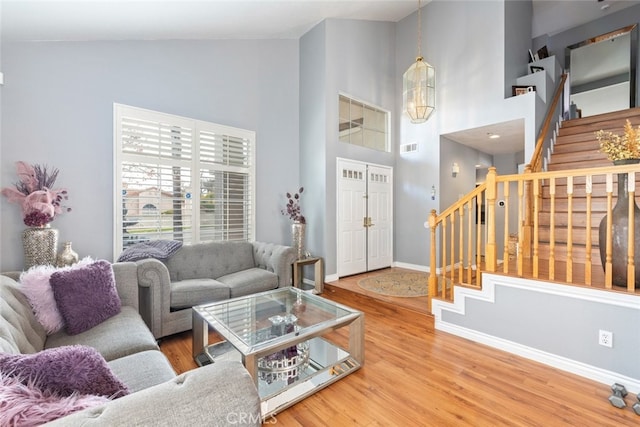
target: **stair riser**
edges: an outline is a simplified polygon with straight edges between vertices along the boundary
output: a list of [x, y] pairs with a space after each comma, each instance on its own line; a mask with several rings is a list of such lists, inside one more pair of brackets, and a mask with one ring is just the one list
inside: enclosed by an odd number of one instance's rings
[[[586, 251], [584, 247], [577, 246], [572, 249], [572, 259], [574, 263], [584, 264], [586, 257]], [[567, 262], [567, 253], [566, 246], [564, 245], [557, 244], [554, 249], [554, 256], [556, 261]], [[539, 260], [548, 260], [550, 251], [548, 244], [539, 244], [538, 253]], [[593, 247], [591, 255], [591, 260], [593, 267], [598, 266], [598, 268], [602, 268], [600, 257], [599, 248]]]

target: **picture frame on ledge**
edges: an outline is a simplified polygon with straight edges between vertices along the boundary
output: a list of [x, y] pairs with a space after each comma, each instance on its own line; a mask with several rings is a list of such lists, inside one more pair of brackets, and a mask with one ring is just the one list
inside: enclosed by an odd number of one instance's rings
[[536, 86], [531, 85], [523, 86], [517, 85], [513, 85], [512, 88], [512, 96], [516, 96], [525, 94], [536, 91]]
[[544, 67], [539, 66], [535, 66], [531, 65], [529, 66], [530, 70], [531, 75], [532, 74], [537, 72], [544, 71]]
[[549, 53], [546, 45], [542, 47], [537, 51], [538, 60], [539, 59], [543, 59], [549, 57]]

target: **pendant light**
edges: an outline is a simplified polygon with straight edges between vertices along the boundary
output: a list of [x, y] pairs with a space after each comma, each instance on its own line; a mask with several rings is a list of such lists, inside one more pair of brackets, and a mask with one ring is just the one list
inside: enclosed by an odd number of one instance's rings
[[411, 122], [416, 124], [423, 123], [428, 119], [435, 109], [435, 70], [432, 66], [425, 62], [421, 54], [421, 11], [420, 0], [418, 0], [418, 37], [416, 62], [409, 67], [403, 76], [403, 110], [411, 117]]

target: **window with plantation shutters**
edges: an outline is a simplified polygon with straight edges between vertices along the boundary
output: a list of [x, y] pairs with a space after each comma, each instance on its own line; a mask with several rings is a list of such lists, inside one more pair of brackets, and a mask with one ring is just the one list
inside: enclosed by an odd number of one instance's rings
[[228, 240], [253, 240], [254, 232], [255, 132], [122, 105], [114, 104], [114, 129], [116, 169], [115, 231], [114, 257], [118, 256], [122, 249], [135, 243], [159, 239], [179, 240], [187, 243]]

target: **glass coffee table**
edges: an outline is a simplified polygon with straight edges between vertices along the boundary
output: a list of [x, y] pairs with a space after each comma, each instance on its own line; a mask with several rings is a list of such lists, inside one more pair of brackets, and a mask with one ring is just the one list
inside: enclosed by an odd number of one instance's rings
[[[287, 287], [219, 302], [193, 307], [193, 356], [199, 364], [214, 362], [218, 358], [235, 358], [240, 359], [255, 381], [261, 400], [261, 410], [263, 418], [275, 414], [358, 369], [364, 364], [364, 313], [293, 287]], [[209, 326], [221, 335], [225, 341], [208, 346]], [[344, 334], [341, 328], [348, 328], [348, 334]]]

